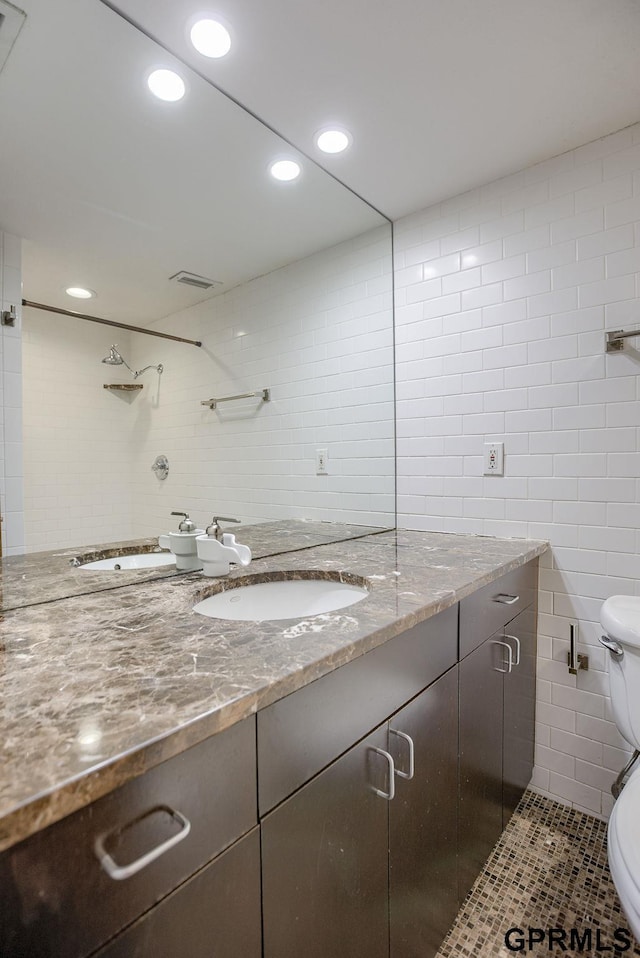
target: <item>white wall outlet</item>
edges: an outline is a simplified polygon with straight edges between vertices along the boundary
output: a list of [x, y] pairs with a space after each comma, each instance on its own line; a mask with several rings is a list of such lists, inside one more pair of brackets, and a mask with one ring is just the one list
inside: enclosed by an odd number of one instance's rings
[[504, 443], [500, 442], [484, 443], [484, 475], [504, 475]]
[[316, 475], [328, 475], [328, 450], [325, 448], [316, 450]]

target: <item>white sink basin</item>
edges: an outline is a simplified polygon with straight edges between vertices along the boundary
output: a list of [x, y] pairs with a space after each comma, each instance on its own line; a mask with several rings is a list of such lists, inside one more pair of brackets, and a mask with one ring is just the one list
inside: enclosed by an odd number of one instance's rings
[[368, 595], [368, 590], [358, 585], [323, 579], [306, 579], [300, 580], [286, 579], [233, 587], [202, 600], [193, 607], [195, 612], [209, 617], [240, 621], [255, 621], [305, 618], [335, 611], [361, 601]]
[[112, 571], [146, 569], [156, 568], [175, 565], [176, 561], [175, 555], [168, 553], [142, 553], [137, 554], [118, 556], [85, 563], [79, 567], [85, 570], [92, 571]]

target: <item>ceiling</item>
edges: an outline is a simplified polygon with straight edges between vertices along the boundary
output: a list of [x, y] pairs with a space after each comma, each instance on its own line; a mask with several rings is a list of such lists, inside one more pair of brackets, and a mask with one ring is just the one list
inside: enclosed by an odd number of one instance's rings
[[[170, 284], [167, 277], [183, 268], [221, 281], [220, 291], [383, 222], [352, 193], [358, 194], [392, 220], [640, 120], [640, 0], [385, 0], [210, 0], [114, 0], [120, 10], [201, 74], [187, 74], [188, 96], [179, 104], [152, 103], [139, 78], [150, 65], [175, 65], [176, 60], [98, 0], [21, 0], [28, 17], [0, 74], [0, 227], [24, 237], [25, 296], [137, 324], [169, 314], [209, 295]], [[220, 17], [230, 29], [234, 46], [225, 59], [208, 61], [189, 48], [186, 37], [188, 20], [200, 13]], [[274, 133], [278, 132], [307, 157], [300, 182], [275, 187], [265, 173], [272, 154], [293, 152]], [[313, 146], [313, 133], [332, 122], [349, 128], [354, 142], [346, 154], [328, 158]], [[63, 290], [74, 283], [100, 290], [91, 308], [74, 306]], [[205, 77], [268, 124], [265, 129], [204, 80]], [[310, 158], [334, 175], [324, 174]]]
[[[182, 269], [220, 282], [219, 292], [385, 223], [382, 217], [316, 165], [307, 161], [298, 183], [278, 183], [267, 174], [270, 161], [284, 152], [295, 155], [276, 135], [197, 75], [187, 75], [188, 95], [179, 103], [165, 103], [151, 96], [145, 85], [146, 74], [157, 65], [177, 65], [158, 46], [97, 0], [25, 0], [27, 17], [0, 75], [0, 228], [23, 238], [24, 298], [139, 325], [181, 310], [212, 294], [171, 282], [168, 278]], [[99, 293], [94, 301], [73, 300], [64, 293], [67, 286], [85, 286]]]
[[[210, 0], [113, 0], [179, 54], [189, 58], [223, 88], [303, 150], [321, 159], [322, 164], [392, 220], [580, 145], [640, 120], [640, 0], [369, 0]], [[209, 62], [190, 49], [184, 25], [205, 8], [220, 16], [231, 28], [234, 45], [225, 59]], [[348, 154], [328, 159], [313, 148], [313, 133], [327, 124], [339, 122], [352, 132], [354, 143]]]

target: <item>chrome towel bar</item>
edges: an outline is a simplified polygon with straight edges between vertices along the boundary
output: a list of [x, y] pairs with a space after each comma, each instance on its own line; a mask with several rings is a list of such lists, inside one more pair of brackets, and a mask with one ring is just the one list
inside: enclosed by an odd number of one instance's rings
[[622, 351], [624, 347], [624, 339], [632, 337], [640, 336], [640, 330], [634, 331], [613, 330], [606, 332], [605, 338], [606, 348], [606, 352]]
[[215, 409], [219, 403], [251, 398], [258, 398], [265, 402], [270, 402], [270, 389], [264, 389], [258, 391], [218, 398], [212, 398], [205, 401], [201, 401], [200, 405], [207, 406], [211, 409]]

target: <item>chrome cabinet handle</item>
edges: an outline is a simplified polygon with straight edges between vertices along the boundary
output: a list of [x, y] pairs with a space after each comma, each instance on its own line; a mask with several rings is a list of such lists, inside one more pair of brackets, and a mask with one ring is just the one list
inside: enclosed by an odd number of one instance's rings
[[407, 733], [391, 728], [389, 730], [390, 734], [396, 735], [407, 742], [409, 753], [408, 761], [409, 767], [408, 772], [401, 771], [396, 765], [395, 767], [395, 774], [399, 777], [410, 781], [414, 777], [415, 765], [415, 749], [413, 739]]
[[516, 643], [516, 657], [513, 663], [514, 666], [518, 666], [520, 664], [521, 652], [521, 644], [519, 639], [517, 636], [509, 634], [504, 634], [504, 639], [511, 640]]
[[623, 658], [624, 650], [618, 642], [605, 635], [602, 635], [599, 640], [602, 645], [617, 659]]
[[519, 601], [520, 596], [516, 595], [502, 594], [503, 593], [495, 595], [497, 596], [492, 597], [492, 601], [508, 605], [512, 605]]
[[502, 646], [506, 648], [508, 655], [507, 660], [508, 668], [495, 668], [496, 671], [507, 674], [511, 673], [513, 665], [513, 651], [511, 647], [507, 642], [495, 640], [494, 644]]
[[137, 873], [187, 837], [191, 828], [189, 820], [179, 812], [167, 806], [159, 806], [145, 813], [130, 823], [132, 825], [146, 817], [154, 811], [165, 811], [182, 827], [180, 831], [134, 861], [127, 865], [118, 865], [105, 848], [105, 843], [110, 833], [97, 838], [94, 844], [94, 850], [105, 872], [114, 880], [123, 880], [131, 877]]
[[378, 747], [371, 746], [372, 750], [384, 757], [388, 764], [389, 788], [387, 793], [385, 791], [372, 786], [373, 791], [379, 796], [389, 801], [393, 800], [395, 796], [395, 766], [393, 758], [390, 753]]

